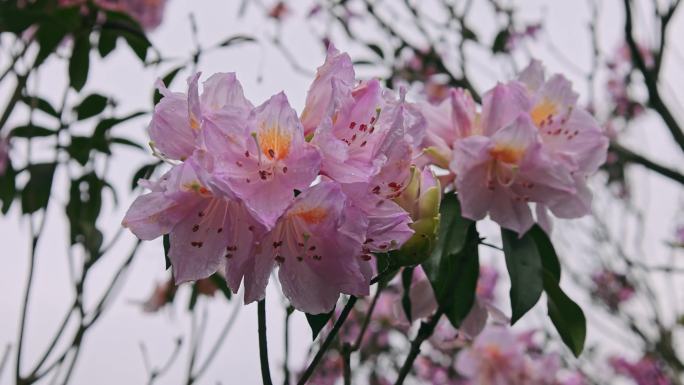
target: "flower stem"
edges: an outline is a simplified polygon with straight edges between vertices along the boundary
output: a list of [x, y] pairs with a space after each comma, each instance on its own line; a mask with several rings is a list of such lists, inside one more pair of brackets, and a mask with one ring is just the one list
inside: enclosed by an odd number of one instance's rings
[[346, 320], [349, 314], [357, 300], [356, 296], [350, 296], [345, 306], [330, 332], [327, 336], [321, 347], [312, 361], [307, 368], [298, 382], [297, 385], [304, 385], [314, 372], [317, 366], [325, 354], [334, 339], [337, 335], [342, 325]]
[[262, 379], [264, 385], [272, 385], [269, 365], [268, 360], [267, 341], [266, 330], [265, 302], [265, 298], [258, 302], [258, 327], [259, 341], [260, 359]]

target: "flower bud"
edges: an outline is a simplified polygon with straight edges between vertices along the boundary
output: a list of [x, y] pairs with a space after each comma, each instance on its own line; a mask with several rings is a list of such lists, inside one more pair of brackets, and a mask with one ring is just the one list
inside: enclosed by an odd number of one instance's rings
[[394, 262], [399, 265], [417, 265], [429, 257], [437, 235], [440, 220], [439, 211], [441, 199], [441, 185], [432, 171], [427, 167], [420, 171], [413, 167], [411, 171], [411, 179], [407, 186], [400, 196], [394, 200], [409, 213], [414, 221], [410, 226], [415, 233], [401, 248], [393, 253]]

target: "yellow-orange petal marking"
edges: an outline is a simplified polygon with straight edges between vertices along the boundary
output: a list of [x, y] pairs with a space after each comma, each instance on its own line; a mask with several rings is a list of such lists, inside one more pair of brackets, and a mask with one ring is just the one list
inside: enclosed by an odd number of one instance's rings
[[262, 128], [258, 136], [260, 148], [264, 155], [271, 159], [283, 159], [289, 154], [292, 137], [290, 133], [280, 129], [279, 125], [275, 125]]

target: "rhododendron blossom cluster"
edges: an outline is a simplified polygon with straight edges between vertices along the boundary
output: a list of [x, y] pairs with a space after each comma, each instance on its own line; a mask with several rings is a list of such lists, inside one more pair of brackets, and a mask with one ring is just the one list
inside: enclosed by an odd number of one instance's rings
[[586, 183], [586, 178], [597, 171], [598, 167], [605, 162], [608, 145], [608, 138], [595, 120], [589, 113], [577, 106], [578, 95], [572, 90], [570, 82], [559, 74], [546, 79], [541, 64], [534, 60], [520, 75], [517, 80], [498, 85], [484, 94], [482, 105], [479, 111], [468, 91], [452, 90], [449, 97], [437, 106], [425, 105], [423, 109], [428, 123], [424, 144], [426, 154], [432, 162], [450, 170], [455, 176], [455, 184], [465, 217], [478, 220], [488, 215], [501, 226], [523, 234], [534, 224], [530, 203], [534, 203], [536, 221], [548, 232], [552, 229], [548, 211], [561, 218], [577, 218], [590, 213], [591, 194]]
[[538, 221], [548, 229], [547, 208], [560, 217], [578, 217], [589, 212], [590, 195], [585, 180], [604, 161], [607, 141], [591, 115], [576, 107], [576, 98], [568, 81], [557, 75], [545, 81], [540, 64], [534, 61], [516, 82], [499, 85], [485, 95], [481, 110], [466, 91], [454, 89], [440, 107], [407, 102], [405, 89], [397, 93], [383, 87], [378, 80], [356, 81], [350, 57], [330, 45], [324, 65], [319, 67], [299, 117], [282, 91], [257, 106], [245, 98], [241, 85], [233, 73], [218, 73], [205, 80], [200, 94], [198, 73], [188, 79], [188, 93], [172, 92], [159, 83], [162, 98], [155, 108], [149, 132], [156, 155], [174, 165], [160, 180], [141, 182], [150, 192], [135, 200], [122, 223], [141, 239], [150, 240], [169, 233], [170, 258], [177, 283], [204, 278], [218, 271], [224, 271], [229, 287], [235, 292], [243, 283], [246, 303], [262, 299], [271, 273], [277, 267], [282, 289], [295, 308], [315, 314], [331, 311], [340, 294], [367, 295], [374, 270], [373, 255], [399, 249], [405, 244], [427, 254], [411, 236], [434, 237], [442, 188], [431, 169], [438, 165], [455, 173], [455, 184], [465, 217], [481, 220], [487, 213], [502, 226], [523, 233], [534, 224], [528, 203], [535, 202]]

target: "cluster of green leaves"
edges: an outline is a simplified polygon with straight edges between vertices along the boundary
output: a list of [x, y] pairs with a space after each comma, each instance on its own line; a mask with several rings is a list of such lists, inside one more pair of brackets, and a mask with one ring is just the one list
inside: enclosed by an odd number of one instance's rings
[[123, 13], [99, 8], [96, 4], [90, 1], [67, 7], [59, 6], [57, 0], [38, 0], [19, 7], [18, 2], [6, 1], [0, 3], [0, 32], [9, 32], [19, 36], [26, 35], [38, 44], [39, 50], [33, 65], [36, 69], [51, 55], [55, 52], [62, 42], [70, 38], [73, 42], [69, 60], [69, 67], [68, 71], [71, 87], [78, 91], [82, 89], [87, 80], [90, 66], [90, 51], [95, 48], [103, 58], [113, 51], [119, 39], [123, 39], [139, 58], [144, 63], [151, 44], [139, 24], [129, 16]]

